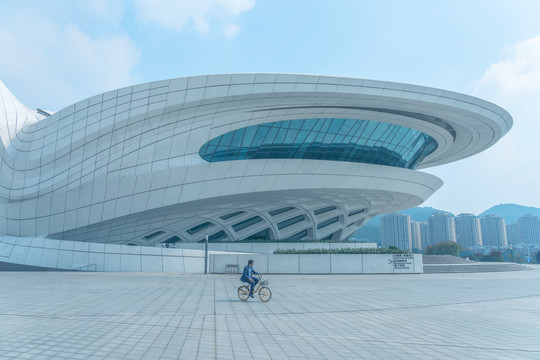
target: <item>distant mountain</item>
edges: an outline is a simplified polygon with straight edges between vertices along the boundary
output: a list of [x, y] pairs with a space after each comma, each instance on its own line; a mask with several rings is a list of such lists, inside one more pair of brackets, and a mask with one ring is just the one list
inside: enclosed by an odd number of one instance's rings
[[[540, 217], [540, 208], [530, 207], [514, 204], [501, 204], [494, 206], [478, 215], [480, 217], [486, 215], [497, 215], [505, 219], [506, 224], [515, 223], [518, 218], [527, 214], [532, 214]], [[359, 240], [380, 241], [380, 220], [383, 215], [378, 215], [373, 218], [358, 230], [352, 237]], [[426, 222], [433, 213], [442, 212], [454, 215], [450, 212], [429, 207], [416, 207], [398, 212], [400, 213], [409, 215], [413, 221]]]
[[[409, 215], [413, 221], [418, 221], [422, 222], [427, 221], [430, 216], [434, 213], [441, 212], [448, 213], [454, 215], [447, 211], [437, 209], [430, 207], [416, 207], [414, 208], [398, 211], [398, 213]], [[369, 226], [380, 227], [380, 220], [383, 215], [378, 215], [373, 218], [367, 223], [363, 226]]]
[[540, 208], [533, 207], [529, 207], [515, 204], [501, 204], [494, 206], [483, 212], [478, 216], [491, 215], [497, 215], [505, 219], [506, 224], [515, 223], [519, 217], [523, 216], [527, 214], [532, 214], [540, 217]]

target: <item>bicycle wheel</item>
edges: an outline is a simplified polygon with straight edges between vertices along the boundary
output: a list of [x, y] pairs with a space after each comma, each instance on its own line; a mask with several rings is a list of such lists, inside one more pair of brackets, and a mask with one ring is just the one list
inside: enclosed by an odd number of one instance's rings
[[245, 301], [249, 298], [249, 288], [246, 286], [240, 286], [238, 289], [238, 296], [240, 300]]
[[271, 290], [267, 287], [263, 286], [259, 291], [259, 296], [260, 300], [264, 302], [268, 302], [271, 298], [272, 294], [271, 295]]

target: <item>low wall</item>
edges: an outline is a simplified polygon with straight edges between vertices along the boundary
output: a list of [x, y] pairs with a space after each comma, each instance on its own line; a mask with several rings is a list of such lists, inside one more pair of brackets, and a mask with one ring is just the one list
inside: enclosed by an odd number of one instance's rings
[[34, 238], [3, 236], [0, 240], [0, 268], [6, 270], [62, 270], [128, 272], [166, 272], [189, 273], [204, 273], [204, 252], [199, 250], [159, 248], [96, 243]]
[[[299, 250], [314, 249], [331, 249], [354, 248], [377, 248], [377, 243], [361, 243], [357, 242], [337, 243], [320, 243], [298, 242], [291, 243], [275, 242], [253, 243], [247, 243], [239, 242], [237, 243], [209, 243], [208, 248], [211, 251], [238, 252], [243, 252], [267, 254], [273, 254], [276, 249], [295, 249]], [[204, 250], [205, 243], [175, 243], [176, 248], [185, 249]]]
[[255, 268], [258, 272], [273, 274], [372, 274], [423, 273], [422, 254], [416, 254], [292, 254], [286, 254], [282, 255], [272, 254], [212, 254], [210, 258], [210, 273], [225, 273], [226, 265], [237, 265], [240, 273], [250, 258], [255, 261]]
[[[68, 270], [108, 272], [155, 272], [204, 273], [204, 252], [200, 249], [179, 249], [133, 246], [49, 239], [37, 237], [22, 237], [0, 236], [0, 270]], [[222, 252], [219, 246], [212, 247], [210, 252], [209, 271], [216, 273], [225, 273], [225, 265], [236, 264], [241, 271], [249, 259], [255, 259], [257, 269], [264, 273], [309, 274], [320, 274], [422, 272], [422, 264], [421, 255], [415, 255], [406, 262], [407, 266], [403, 268], [396, 268], [396, 255], [362, 255], [358, 254], [320, 255], [277, 255], [263, 252], [273, 251], [277, 248], [294, 248], [298, 249], [315, 248], [335, 248], [353, 245], [364, 247], [372, 244], [322, 243], [232, 243], [219, 245], [227, 245]], [[250, 248], [260, 252], [253, 254]]]

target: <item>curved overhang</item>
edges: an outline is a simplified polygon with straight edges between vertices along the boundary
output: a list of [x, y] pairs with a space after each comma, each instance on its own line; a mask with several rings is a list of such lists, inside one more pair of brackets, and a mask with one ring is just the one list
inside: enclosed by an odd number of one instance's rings
[[[277, 209], [258, 209], [257, 201], [274, 202], [275, 207], [288, 206], [301, 194], [309, 205], [297, 209], [306, 219], [302, 226], [311, 227], [314, 237], [331, 235], [343, 238], [372, 216], [419, 205], [441, 186], [441, 180], [417, 171], [390, 166], [328, 160], [264, 159], [208, 163], [198, 154], [205, 143], [236, 130], [264, 124], [309, 119], [348, 119], [384, 123], [415, 130], [432, 138], [438, 147], [419, 161], [418, 169], [459, 160], [489, 148], [510, 129], [513, 120], [506, 111], [488, 102], [461, 94], [419, 86], [367, 80], [308, 75], [268, 74], [228, 74], [190, 77], [153, 82], [115, 90], [78, 102], [33, 124], [26, 123], [2, 153], [3, 161], [0, 177], [1, 223], [8, 235], [23, 236], [60, 234], [97, 240], [101, 232], [132, 228], [131, 220], [149, 218], [173, 216], [178, 209], [200, 209], [208, 211], [169, 230], [182, 233], [209, 220], [220, 223], [218, 212], [212, 213], [212, 203], [244, 209], [247, 223], [257, 221], [251, 232], [264, 221], [273, 222], [265, 213]], [[314, 217], [314, 211], [329, 206], [328, 194], [336, 196], [342, 205], [331, 218]], [[224, 233], [236, 239], [254, 235], [242, 227], [238, 236], [233, 227], [240, 228], [246, 224], [222, 222]], [[151, 221], [140, 230], [143, 237], [155, 230]], [[289, 236], [288, 232], [273, 228], [274, 236]], [[358, 210], [346, 199], [352, 199], [363, 206]], [[349, 223], [348, 214], [360, 211], [355, 218]], [[130, 241], [122, 237], [118, 243]], [[110, 234], [101, 239], [113, 238]]]

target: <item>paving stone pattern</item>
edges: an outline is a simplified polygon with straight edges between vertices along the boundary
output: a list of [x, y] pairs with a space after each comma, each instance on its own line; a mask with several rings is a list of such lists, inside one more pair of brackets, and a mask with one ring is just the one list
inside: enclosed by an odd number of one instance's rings
[[267, 304], [255, 298], [243, 303], [237, 298], [238, 276], [228, 275], [143, 274], [135, 273], [0, 272], [0, 359], [343, 359], [540, 359], [540, 266], [530, 271], [466, 274], [269, 276], [273, 297]]

